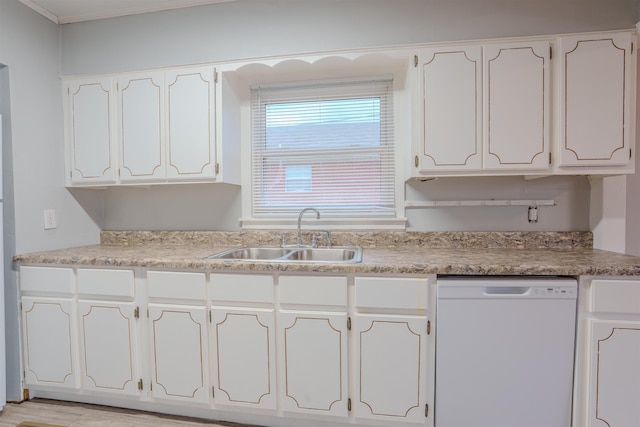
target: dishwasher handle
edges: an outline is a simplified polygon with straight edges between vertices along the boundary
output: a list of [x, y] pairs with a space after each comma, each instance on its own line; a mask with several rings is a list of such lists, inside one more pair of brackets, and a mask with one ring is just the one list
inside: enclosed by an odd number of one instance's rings
[[483, 295], [492, 296], [502, 296], [500, 295], [509, 296], [521, 296], [527, 294], [531, 288], [522, 286], [506, 286], [494, 287], [488, 286], [483, 288]]

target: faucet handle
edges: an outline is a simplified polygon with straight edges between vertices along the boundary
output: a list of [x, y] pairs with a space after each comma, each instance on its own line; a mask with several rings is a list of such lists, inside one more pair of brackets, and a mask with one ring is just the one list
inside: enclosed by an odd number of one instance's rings
[[332, 237], [331, 232], [332, 231], [323, 229], [324, 230], [317, 230], [320, 232], [325, 234], [326, 242], [326, 247], [328, 248], [332, 248], [331, 235]]
[[280, 239], [280, 247], [282, 248], [286, 247], [287, 243], [287, 239], [285, 233], [283, 233]]

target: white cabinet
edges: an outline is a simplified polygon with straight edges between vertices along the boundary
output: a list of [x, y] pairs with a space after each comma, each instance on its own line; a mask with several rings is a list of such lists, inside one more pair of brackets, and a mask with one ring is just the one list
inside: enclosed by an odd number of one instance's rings
[[200, 67], [175, 70], [165, 72], [165, 78], [167, 98], [167, 111], [166, 115], [167, 129], [167, 178], [172, 179], [191, 179], [216, 178], [216, 165], [215, 86], [215, 69], [211, 67]]
[[77, 364], [76, 316], [72, 298], [74, 287], [73, 269], [67, 268], [21, 266], [20, 272], [24, 372], [24, 379], [26, 387], [39, 386], [74, 389], [79, 388], [79, 378]]
[[212, 302], [212, 325], [211, 334], [215, 403], [219, 405], [260, 409], [275, 410], [277, 402], [276, 378], [275, 327], [273, 277], [268, 275], [228, 274], [212, 274], [210, 278], [210, 295]]
[[558, 81], [560, 98], [559, 143], [561, 166], [624, 166], [630, 164], [634, 142], [633, 113], [635, 98], [634, 94], [635, 80], [635, 57], [632, 53], [632, 33], [609, 33], [586, 36], [568, 36], [559, 38], [559, 57], [560, 63]]
[[[203, 66], [124, 74], [95, 78], [70, 79], [66, 80], [65, 109], [67, 124], [67, 147], [69, 158], [69, 185], [102, 185], [169, 182], [217, 181], [219, 171], [216, 120], [216, 72], [214, 66]], [[231, 158], [240, 148], [229, 149]], [[239, 146], [239, 141], [229, 141], [235, 146]]]
[[160, 180], [165, 178], [163, 113], [164, 115], [164, 77], [162, 72], [151, 72], [149, 73], [119, 76], [117, 81], [118, 93], [118, 109], [120, 113], [119, 139], [120, 159], [120, 181]]
[[427, 317], [356, 315], [355, 334], [356, 353], [360, 362], [359, 368], [356, 372], [359, 399], [355, 403], [355, 413], [357, 417], [378, 419], [388, 417], [398, 421], [417, 422], [425, 422], [425, 406], [426, 374], [425, 363]]
[[274, 309], [247, 309], [215, 306], [213, 310], [213, 326], [217, 378], [215, 389], [216, 404], [275, 409], [276, 403], [274, 367], [275, 357], [274, 350], [275, 336]]
[[79, 79], [66, 82], [65, 87], [65, 103], [66, 119], [65, 128], [67, 136], [68, 155], [67, 159], [68, 173], [67, 177], [71, 185], [78, 184], [112, 184], [116, 182], [117, 165], [116, 156], [116, 143], [114, 121], [115, 92], [112, 77], [97, 77]]
[[197, 405], [209, 405], [210, 399], [208, 329], [208, 317], [206, 301], [206, 274], [197, 272], [148, 271], [147, 276], [147, 293], [149, 298], [147, 327], [150, 345], [148, 362], [152, 369], [151, 384], [151, 394], [154, 399]]
[[25, 385], [30, 386], [34, 385], [73, 388], [78, 388], [76, 351], [75, 328], [74, 322], [75, 318], [73, 306], [70, 298], [29, 297], [25, 296], [22, 299], [22, 311], [25, 375]]
[[591, 389], [589, 395], [590, 408], [588, 418], [590, 426], [598, 426], [623, 427], [640, 425], [640, 411], [637, 406], [640, 401], [640, 321], [612, 321], [592, 320], [590, 324], [590, 356], [591, 368], [589, 374]]
[[519, 171], [544, 170], [549, 168], [549, 87], [550, 64], [549, 41], [478, 45], [423, 49], [419, 55], [420, 61], [421, 139], [413, 162], [418, 175], [431, 175], [441, 173], [478, 173], [482, 171]]
[[580, 285], [579, 300], [578, 335], [576, 355], [574, 417], [574, 426], [601, 427], [623, 427], [640, 425], [640, 412], [637, 405], [640, 400], [640, 282], [635, 278], [609, 278], [604, 277], [583, 279]]
[[422, 50], [419, 55], [421, 115], [420, 119], [422, 136], [416, 153], [415, 166], [420, 174], [427, 174], [434, 171], [479, 171], [482, 167], [481, 119], [482, 95], [482, 46], [459, 46], [450, 48], [435, 48]]
[[348, 380], [347, 281], [345, 277], [301, 276], [281, 276], [278, 283], [281, 308], [279, 315], [279, 350], [283, 356], [284, 362], [279, 373], [280, 380], [284, 386], [281, 404], [283, 411], [346, 417], [349, 409]]
[[158, 304], [150, 303], [148, 309], [152, 351], [151, 365], [153, 366], [152, 385], [152, 394], [154, 398], [167, 399], [178, 401], [205, 404], [209, 404], [209, 393], [207, 377], [207, 312], [206, 307], [200, 307]]
[[134, 275], [132, 270], [91, 269], [79, 269], [77, 273], [78, 311], [78, 319], [80, 339], [80, 350], [79, 354], [82, 376], [82, 388], [87, 391], [125, 395], [138, 395], [140, 378], [139, 369], [137, 324], [139, 316], [139, 309], [133, 300], [134, 294]]
[[427, 278], [403, 278], [355, 277], [355, 305], [357, 309], [353, 333], [356, 362], [356, 388], [353, 409], [357, 418], [421, 424], [433, 425], [433, 414], [429, 414], [429, 408], [433, 408], [434, 376], [433, 337], [431, 322], [427, 316], [430, 311], [429, 283]]
[[135, 307], [133, 303], [126, 302], [79, 300], [78, 304], [79, 308], [78, 316], [80, 321], [82, 379], [83, 389], [94, 391], [114, 393], [125, 395], [137, 395], [139, 378], [136, 353], [137, 347]]

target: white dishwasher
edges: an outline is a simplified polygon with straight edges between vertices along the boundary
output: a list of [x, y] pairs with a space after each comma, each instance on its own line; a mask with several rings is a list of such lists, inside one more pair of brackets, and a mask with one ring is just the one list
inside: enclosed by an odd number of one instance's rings
[[569, 278], [489, 277], [444, 277], [437, 280], [435, 408], [435, 427], [571, 427], [571, 418], [577, 288], [577, 281]]

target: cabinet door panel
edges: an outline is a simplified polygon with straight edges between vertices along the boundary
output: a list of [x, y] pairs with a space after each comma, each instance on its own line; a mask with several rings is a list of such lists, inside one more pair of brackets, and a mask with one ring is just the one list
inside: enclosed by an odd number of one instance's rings
[[73, 388], [78, 388], [78, 380], [76, 372], [76, 349], [74, 328], [73, 324], [75, 318], [71, 299], [22, 297], [22, 306], [23, 336], [24, 341], [25, 385], [43, 385], [56, 387]]
[[285, 361], [284, 375], [285, 395], [282, 404], [283, 410], [290, 411], [342, 416], [347, 416], [347, 351], [346, 314], [318, 312], [283, 312], [281, 314], [281, 324], [280, 331]]
[[206, 312], [206, 307], [179, 306], [155, 304], [149, 304], [149, 313], [153, 363], [152, 390], [153, 397], [188, 402], [209, 404], [208, 369], [206, 361], [208, 360]]
[[547, 169], [549, 165], [549, 46], [547, 41], [527, 44], [499, 45], [489, 45], [485, 47], [484, 136], [484, 169]]
[[481, 48], [477, 46], [454, 48], [449, 50], [427, 49], [422, 52], [422, 70], [423, 142], [420, 153], [420, 173], [424, 170], [481, 170], [480, 130], [481, 126]]
[[68, 88], [69, 106], [68, 119], [69, 133], [68, 138], [69, 142], [71, 171], [71, 183], [114, 183], [116, 179], [116, 174], [114, 158], [114, 141], [112, 131], [113, 86], [111, 78], [88, 79], [70, 82]]
[[560, 39], [561, 57], [560, 93], [563, 115], [560, 125], [562, 146], [561, 161], [563, 166], [598, 165], [625, 165], [629, 163], [630, 134], [631, 84], [631, 34], [620, 34], [595, 36], [591, 38], [565, 37]]
[[81, 358], [83, 378], [83, 389], [89, 390], [130, 395], [138, 395], [138, 374], [135, 341], [136, 343], [134, 309], [133, 303], [94, 301], [80, 300], [78, 304], [82, 347]]
[[589, 425], [602, 427], [606, 426], [615, 427], [640, 426], [640, 412], [637, 407], [640, 400], [640, 322], [620, 322], [592, 320], [590, 324], [591, 330], [590, 406], [589, 415]]
[[169, 178], [192, 178], [215, 177], [215, 91], [214, 68], [210, 67], [198, 68], [167, 72], [165, 76], [167, 86], [168, 108], [168, 168], [167, 173]]
[[410, 422], [425, 422], [426, 388], [426, 317], [418, 317], [357, 315], [355, 328], [356, 350], [359, 363], [357, 374], [357, 391], [359, 398], [355, 403], [355, 413], [357, 417]]
[[216, 371], [215, 398], [216, 404], [220, 404], [269, 409], [276, 409], [275, 378], [275, 347], [274, 314], [272, 309], [237, 309], [225, 307], [212, 307], [213, 314], [215, 357], [216, 361], [215, 366]]
[[164, 166], [163, 139], [163, 116], [164, 112], [163, 77], [162, 73], [154, 73], [150, 74], [121, 76], [118, 81], [118, 89], [120, 113], [120, 177], [121, 181], [150, 180], [163, 179], [165, 175]]

